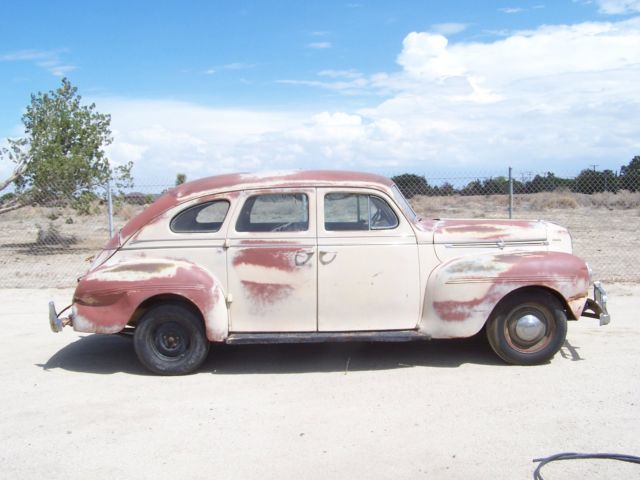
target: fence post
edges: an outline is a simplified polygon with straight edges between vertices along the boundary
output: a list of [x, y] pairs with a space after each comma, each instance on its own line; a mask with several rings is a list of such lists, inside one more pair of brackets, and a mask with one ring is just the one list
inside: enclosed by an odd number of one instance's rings
[[509, 208], [508, 206], [509, 219], [512, 219], [513, 209], [513, 184], [512, 171], [512, 167], [510, 166], [508, 171], [509, 191]]
[[107, 184], [107, 196], [108, 216], [109, 238], [112, 238], [114, 234], [113, 219], [113, 211], [112, 194], [110, 185], [110, 181], [108, 179]]

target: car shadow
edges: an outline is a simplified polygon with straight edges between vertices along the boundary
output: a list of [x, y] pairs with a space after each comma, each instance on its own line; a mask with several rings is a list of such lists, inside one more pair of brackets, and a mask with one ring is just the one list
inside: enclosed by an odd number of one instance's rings
[[64, 347], [49, 358], [45, 364], [35, 364], [45, 370], [61, 369], [71, 371], [95, 374], [113, 374], [119, 372], [144, 375], [150, 374], [139, 362], [134, 351], [132, 339], [118, 335], [89, 335], [81, 337]]
[[[368, 371], [418, 367], [456, 368], [464, 364], [505, 365], [492, 351], [483, 334], [464, 339], [422, 341], [394, 343], [366, 342], [304, 344], [234, 345], [213, 345], [208, 358], [198, 372], [220, 375], [259, 374], [276, 374]], [[46, 370], [60, 369], [93, 374], [113, 374], [119, 372], [140, 375], [151, 375], [136, 358], [131, 339], [116, 335], [87, 335], [57, 351], [46, 363], [36, 365]]]

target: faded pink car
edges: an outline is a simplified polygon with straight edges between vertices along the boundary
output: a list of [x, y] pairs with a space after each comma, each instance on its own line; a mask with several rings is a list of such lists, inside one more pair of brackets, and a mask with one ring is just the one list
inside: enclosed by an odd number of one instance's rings
[[[526, 365], [546, 362], [564, 345], [568, 321], [588, 315], [608, 324], [605, 292], [599, 282], [592, 283], [589, 265], [572, 254], [571, 237], [565, 228], [543, 221], [517, 220], [428, 220], [419, 218], [393, 182], [382, 176], [344, 171], [309, 171], [274, 175], [240, 174], [216, 176], [189, 182], [169, 191], [129, 222], [108, 243], [76, 286], [69, 316], [62, 318], [50, 303], [50, 327], [58, 333], [67, 324], [77, 331], [106, 334], [133, 333], [135, 351], [143, 365], [159, 374], [184, 374], [196, 370], [207, 357], [210, 343], [258, 343], [344, 341], [396, 341], [468, 337], [484, 329], [496, 354], [509, 363]], [[592, 284], [595, 298], [588, 296]]]

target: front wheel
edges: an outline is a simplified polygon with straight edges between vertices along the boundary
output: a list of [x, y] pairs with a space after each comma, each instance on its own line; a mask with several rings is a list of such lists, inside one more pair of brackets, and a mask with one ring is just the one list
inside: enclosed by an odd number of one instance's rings
[[557, 298], [550, 293], [543, 291], [534, 291], [516, 294], [504, 300], [492, 315], [488, 322], [486, 331], [489, 342], [494, 351], [504, 360], [509, 363], [519, 365], [532, 365], [544, 363], [551, 359], [561, 348], [566, 338], [567, 330], [567, 318], [563, 306]]
[[144, 366], [155, 373], [165, 375], [178, 375], [191, 373], [197, 369], [207, 357], [210, 345], [206, 336], [202, 320], [190, 309], [179, 304], [168, 303], [155, 306], [144, 314], [135, 330], [134, 339], [134, 348], [139, 359]]

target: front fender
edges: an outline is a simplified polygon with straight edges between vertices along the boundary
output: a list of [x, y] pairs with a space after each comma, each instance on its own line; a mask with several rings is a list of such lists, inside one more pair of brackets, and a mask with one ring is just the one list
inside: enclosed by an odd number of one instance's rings
[[146, 300], [154, 296], [170, 294], [186, 298], [199, 309], [204, 319], [208, 340], [213, 341], [222, 341], [228, 336], [228, 313], [223, 290], [219, 281], [207, 270], [189, 261], [163, 258], [157, 259], [146, 257], [130, 257], [119, 261], [110, 262], [90, 272], [81, 279], [74, 294], [72, 320], [74, 329], [81, 332], [98, 333], [115, 333], [121, 331], [127, 325], [137, 308]]
[[588, 267], [583, 260], [571, 254], [559, 252], [519, 252], [521, 253], [487, 254], [458, 257], [450, 260], [436, 267], [428, 279], [423, 311], [419, 330], [435, 338], [467, 337], [476, 334], [482, 327], [499, 301], [511, 292], [524, 287], [541, 287], [552, 290], [561, 296], [567, 305], [573, 318], [579, 318], [588, 296], [589, 278]]

